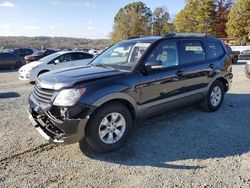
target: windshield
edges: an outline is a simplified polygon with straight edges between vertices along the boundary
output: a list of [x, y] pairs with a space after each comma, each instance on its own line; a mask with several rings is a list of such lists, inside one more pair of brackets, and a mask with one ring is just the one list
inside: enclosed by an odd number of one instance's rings
[[60, 55], [62, 54], [57, 53], [53, 53], [53, 54], [46, 56], [45, 57], [40, 59], [40, 60], [38, 61], [47, 63], [56, 58]]
[[92, 63], [92, 65], [97, 66], [102, 66], [114, 68], [120, 70], [124, 70], [131, 71], [135, 66], [140, 58], [146, 50], [149, 47], [151, 43], [149, 42], [142, 42], [128, 41], [124, 41], [126, 42], [121, 42], [114, 45], [108, 49], [96, 58]]
[[31, 55], [43, 55], [44, 51], [36, 50], [38, 51], [33, 51], [35, 52]]

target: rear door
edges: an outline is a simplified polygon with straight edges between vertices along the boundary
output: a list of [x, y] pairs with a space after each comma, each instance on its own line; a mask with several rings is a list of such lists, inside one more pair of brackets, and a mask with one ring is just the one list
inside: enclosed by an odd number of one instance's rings
[[7, 66], [8, 65], [6, 59], [7, 61], [6, 54], [7, 53], [0, 53], [0, 68], [6, 68]]
[[181, 53], [182, 61], [183, 79], [185, 79], [185, 93], [190, 93], [190, 95], [200, 93], [204, 91], [209, 82], [209, 75], [211, 74], [213, 67], [214, 66], [207, 61], [207, 56], [205, 48], [205, 46], [202, 40], [196, 39], [184, 39], [182, 40], [181, 41]]

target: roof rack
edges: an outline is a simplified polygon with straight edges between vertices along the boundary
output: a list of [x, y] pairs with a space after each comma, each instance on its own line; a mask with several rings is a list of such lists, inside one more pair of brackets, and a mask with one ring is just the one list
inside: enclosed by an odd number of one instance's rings
[[216, 37], [213, 35], [202, 33], [182, 33], [176, 32], [178, 33], [168, 33], [163, 36], [167, 38], [174, 37]]

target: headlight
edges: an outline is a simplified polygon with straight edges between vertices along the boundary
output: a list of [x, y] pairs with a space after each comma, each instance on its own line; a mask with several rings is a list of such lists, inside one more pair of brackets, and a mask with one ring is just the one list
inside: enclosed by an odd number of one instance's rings
[[53, 103], [54, 105], [59, 106], [73, 106], [79, 99], [81, 95], [85, 92], [85, 88], [81, 88], [79, 89], [67, 89], [60, 91], [58, 95], [56, 97]]

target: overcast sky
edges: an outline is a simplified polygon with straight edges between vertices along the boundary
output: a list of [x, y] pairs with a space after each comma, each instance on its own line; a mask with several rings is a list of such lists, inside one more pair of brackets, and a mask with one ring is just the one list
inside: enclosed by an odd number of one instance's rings
[[[0, 0], [0, 36], [60, 36], [73, 37], [97, 39], [109, 37], [113, 27], [114, 17], [120, 8], [133, 1], [129, 0], [35, 0]], [[158, 6], [165, 6], [172, 16], [179, 12], [184, 6], [184, 0], [144, 0], [143, 2], [153, 10]]]

